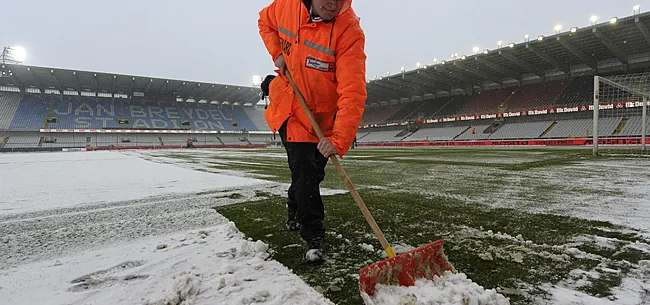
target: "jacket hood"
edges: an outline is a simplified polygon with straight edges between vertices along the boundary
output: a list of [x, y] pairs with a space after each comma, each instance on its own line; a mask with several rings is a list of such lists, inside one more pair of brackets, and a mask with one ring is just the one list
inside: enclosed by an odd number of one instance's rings
[[345, 1], [340, 11], [339, 12], [338, 16], [340, 16], [342, 15], [350, 9], [352, 4], [352, 0], [345, 0]]

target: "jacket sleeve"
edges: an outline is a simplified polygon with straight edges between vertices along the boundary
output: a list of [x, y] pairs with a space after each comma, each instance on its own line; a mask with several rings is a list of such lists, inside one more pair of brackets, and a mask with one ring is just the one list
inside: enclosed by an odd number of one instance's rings
[[282, 53], [280, 40], [278, 32], [278, 28], [276, 16], [276, 8], [278, 0], [275, 0], [268, 6], [263, 9], [259, 14], [258, 26], [260, 35], [266, 47], [274, 62]]
[[336, 66], [337, 90], [339, 97], [337, 104], [338, 110], [333, 128], [333, 134], [330, 138], [340, 157], [347, 153], [353, 142], [359, 127], [363, 114], [367, 97], [366, 78], [366, 70], [365, 35], [357, 23], [348, 29], [347, 37], [339, 43], [337, 54]]

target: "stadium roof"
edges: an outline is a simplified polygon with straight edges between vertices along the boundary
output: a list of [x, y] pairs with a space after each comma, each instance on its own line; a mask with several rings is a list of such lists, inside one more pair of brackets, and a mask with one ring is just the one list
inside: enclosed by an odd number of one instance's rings
[[493, 50], [482, 50], [476, 55], [464, 56], [392, 75], [370, 80], [367, 85], [369, 97], [367, 103], [372, 104], [389, 103], [405, 99], [414, 100], [443, 92], [450, 93], [460, 90], [466, 91], [471, 88], [492, 88], [516, 86], [522, 83], [537, 82], [550, 78], [564, 78], [584, 75], [624, 73], [650, 66], [650, 12], [624, 18], [612, 20], [582, 28], [576, 28], [547, 37], [531, 37], [526, 41], [518, 43], [505, 42], [500, 48]]
[[78, 92], [79, 96], [83, 91], [90, 92], [131, 95], [135, 92], [144, 93], [145, 97], [173, 96], [188, 99], [212, 101], [234, 103], [238, 102], [242, 105], [246, 103], [257, 104], [260, 100], [260, 88], [190, 81], [157, 78], [109, 73], [94, 72], [9, 64], [1, 64], [0, 73], [4, 72], [4, 77], [0, 77], [0, 86], [11, 86], [18, 87], [23, 93], [28, 88], [39, 89], [42, 93], [49, 89], [59, 90], [59, 92], [68, 91]]
[[[532, 37], [527, 41], [516, 43], [505, 42], [500, 48], [493, 50], [482, 50], [476, 55], [463, 56], [391, 75], [368, 81], [368, 104], [376, 104], [430, 97], [441, 93], [466, 92], [470, 89], [508, 87], [542, 80], [596, 74], [626, 73], [650, 66], [650, 13], [642, 13], [581, 28], [577, 28], [540, 39]], [[18, 87], [24, 92], [26, 88], [38, 89], [43, 92], [47, 89], [55, 89], [60, 91], [93, 92], [131, 95], [135, 92], [142, 92], [146, 96], [173, 96], [190, 99], [246, 104], [260, 102], [260, 88], [116, 74], [8, 64], [3, 64], [0, 68], [6, 75], [0, 78], [0, 85]]]

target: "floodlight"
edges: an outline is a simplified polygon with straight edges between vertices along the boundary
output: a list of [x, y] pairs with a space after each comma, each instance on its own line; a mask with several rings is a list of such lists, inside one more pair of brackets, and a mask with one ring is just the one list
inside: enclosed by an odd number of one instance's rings
[[562, 25], [559, 24], [555, 26], [554, 29], [556, 34], [560, 33], [562, 29]]
[[525, 42], [529, 42], [530, 38], [530, 36], [531, 35], [527, 34], [523, 37], [525, 38]]
[[263, 80], [262, 76], [258, 75], [253, 75], [252, 78], [252, 82], [254, 86], [258, 86], [262, 84]]
[[543, 41], [544, 37], [545, 36], [542, 35], [538, 36], [538, 41]]
[[498, 47], [501, 48], [503, 44], [503, 41], [498, 41], [497, 44]]
[[400, 69], [403, 73], [405, 71], [405, 67], [402, 66]]
[[618, 19], [617, 17], [613, 17], [609, 20], [610, 24], [616, 24], [618, 20]]
[[444, 65], [445, 65], [446, 61], [442, 61], [441, 64]]
[[426, 69], [429, 67], [426, 65], [424, 65], [423, 68]]
[[20, 46], [15, 46], [10, 48], [11, 50], [12, 57], [17, 61], [19, 62], [23, 62], [25, 60], [26, 56], [26, 50], [24, 47]]
[[487, 50], [486, 48], [483, 52], [484, 54], [488, 54], [489, 52], [488, 48]]
[[435, 57], [433, 61], [435, 65], [436, 64], [438, 63], [438, 59], [436, 58]]
[[417, 62], [416, 65], [417, 68], [420, 68], [421, 67], [421, 63], [419, 62]]
[[464, 55], [460, 58], [463, 60], [467, 59], [466, 58], [466, 56]]
[[515, 47], [515, 43], [510, 43], [509, 46], [510, 48], [514, 48]]
[[480, 49], [478, 49], [480, 48], [476, 46], [473, 48], [473, 52], [476, 53], [478, 53]]
[[577, 27], [572, 27], [570, 30], [571, 33], [576, 33], [578, 29]]
[[596, 24], [598, 21], [599, 17], [595, 15], [593, 15], [590, 20], [592, 24]]
[[639, 5], [635, 5], [633, 8], [634, 15], [635, 14], [640, 14], [640, 12], [641, 6]]

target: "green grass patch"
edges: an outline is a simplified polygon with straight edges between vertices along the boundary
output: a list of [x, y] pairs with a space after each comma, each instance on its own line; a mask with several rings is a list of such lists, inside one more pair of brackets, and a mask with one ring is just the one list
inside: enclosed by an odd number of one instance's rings
[[[616, 157], [593, 157], [589, 149], [461, 149], [455, 148], [433, 149], [362, 149], [352, 150], [341, 162], [391, 244], [403, 244], [417, 247], [442, 238], [445, 242], [445, 251], [455, 267], [486, 289], [498, 287], [517, 289], [570, 280], [569, 271], [577, 269], [600, 272], [601, 278], [591, 280], [579, 289], [594, 296], [607, 297], [631, 270], [629, 263], [650, 259], [649, 254], [623, 246], [629, 242], [650, 243], [634, 230], [606, 222], [563, 216], [567, 212], [601, 196], [625, 198], [626, 190], [609, 181], [617, 174], [610, 168], [595, 167], [591, 162], [621, 161]], [[285, 231], [286, 198], [257, 189], [254, 196], [265, 199], [234, 205], [216, 207], [215, 210], [237, 224], [238, 228], [248, 236], [268, 243], [275, 252], [273, 258], [287, 266], [312, 286], [324, 291], [325, 295], [337, 304], [361, 304], [357, 283], [358, 269], [383, 259], [381, 248], [349, 194], [325, 196], [327, 243], [330, 260], [318, 268], [303, 263], [305, 246], [298, 233]], [[290, 182], [290, 173], [284, 158], [226, 155], [211, 155], [203, 160], [213, 172], [223, 170], [245, 172], [256, 178], [285, 183]], [[598, 269], [601, 262], [593, 259], [572, 257], [561, 246], [585, 236], [596, 236], [619, 239], [611, 249], [589, 241], [575, 246], [580, 250], [612, 259], [607, 265], [621, 273], [609, 273]], [[333, 189], [347, 189], [331, 164], [326, 169], [326, 178], [321, 187]], [[512, 304], [532, 304], [532, 297], [544, 296], [546, 292], [537, 287], [520, 295], [510, 295]], [[514, 236], [521, 235], [523, 240], [488, 233], [488, 230]], [[260, 153], [285, 154], [283, 149], [271, 149]], [[573, 181], [600, 180], [600, 185]], [[363, 243], [374, 246], [374, 252], [361, 247]], [[549, 209], [553, 214], [537, 211], [541, 207]]]
[[[548, 246], [544, 247], [539, 245], [561, 245], [578, 236], [587, 234], [602, 223], [561, 216], [529, 213], [508, 209], [492, 209], [484, 205], [466, 204], [457, 200], [372, 191], [361, 191], [362, 196], [390, 242], [394, 244], [405, 244], [417, 247], [439, 239], [445, 240], [445, 250], [452, 264], [459, 270], [466, 273], [474, 281], [487, 288], [503, 287], [516, 289], [522, 283], [535, 285], [558, 282], [566, 278], [568, 270], [579, 269], [589, 270], [599, 265], [597, 261], [574, 258]], [[285, 199], [280, 197], [232, 206], [216, 207], [217, 212], [234, 221], [247, 236], [267, 242], [276, 252], [274, 258], [293, 270], [314, 287], [326, 288], [337, 279], [342, 279], [341, 291], [327, 291], [325, 295], [337, 304], [357, 304], [361, 302], [355, 276], [362, 267], [383, 259], [381, 249], [357, 207], [353, 204], [349, 194], [325, 197], [327, 227], [331, 233], [327, 236], [328, 252], [332, 260], [323, 266], [315, 268], [303, 263], [302, 258], [305, 248], [297, 232], [285, 232]], [[515, 236], [521, 234], [535, 243], [529, 246], [522, 242], [462, 233], [461, 227], [472, 228], [481, 232], [490, 230]], [[604, 296], [621, 281], [610, 277], [593, 283], [585, 292], [591, 293], [597, 290]], [[529, 296], [511, 296], [512, 304], [529, 304]], [[588, 253], [606, 254], [599, 248], [581, 248]], [[363, 243], [374, 245], [376, 251], [371, 252], [359, 246]], [[256, 218], [262, 220], [255, 222], [250, 221], [253, 210]], [[490, 253], [492, 260], [484, 259], [486, 253]], [[531, 294], [544, 294], [541, 290]]]

